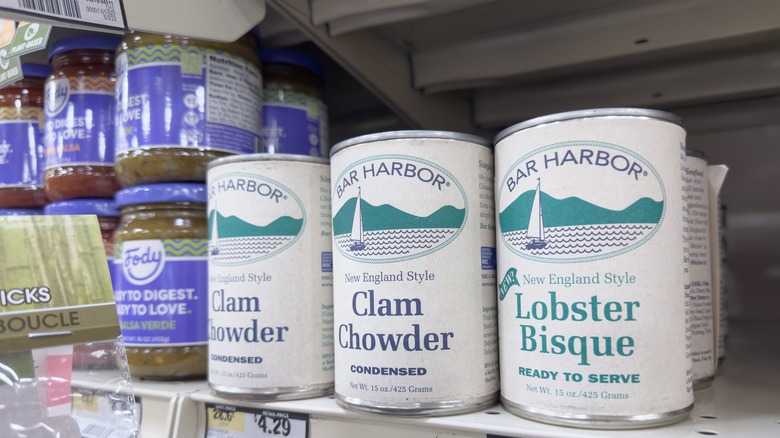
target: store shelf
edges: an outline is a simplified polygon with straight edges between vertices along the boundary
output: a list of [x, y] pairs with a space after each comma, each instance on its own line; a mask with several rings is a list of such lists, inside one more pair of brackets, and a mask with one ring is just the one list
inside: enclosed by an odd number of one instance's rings
[[[176, 392], [176, 396], [180, 396], [178, 420], [171, 437], [206, 436], [205, 403], [306, 414], [310, 415], [309, 438], [331, 438], [351, 436], [394, 437], [437, 437], [442, 436], [465, 437], [483, 437], [489, 435], [530, 438], [655, 437], [691, 437], [713, 435], [724, 437], [780, 437], [780, 375], [776, 370], [780, 360], [780, 340], [776, 335], [780, 330], [776, 324], [752, 324], [735, 327], [732, 333], [729, 354], [712, 387], [695, 393], [695, 406], [690, 418], [678, 424], [653, 429], [616, 431], [579, 429], [548, 425], [522, 419], [506, 411], [499, 405], [480, 412], [454, 416], [415, 418], [357, 413], [340, 408], [331, 397], [325, 397], [296, 401], [262, 403], [228, 400], [213, 396], [202, 382], [197, 390], [187, 393]], [[138, 387], [141, 397], [148, 390], [169, 390], [167, 385], [144, 384]], [[144, 405], [144, 413], [150, 408]]]

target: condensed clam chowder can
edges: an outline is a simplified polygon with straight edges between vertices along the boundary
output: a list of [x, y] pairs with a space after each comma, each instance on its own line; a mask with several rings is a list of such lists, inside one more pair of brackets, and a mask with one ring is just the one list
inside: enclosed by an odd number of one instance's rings
[[255, 154], [220, 158], [209, 163], [207, 171], [209, 246], [209, 341], [209, 385], [215, 394], [228, 398], [279, 400], [314, 397], [332, 393], [334, 380], [332, 268], [330, 196], [330, 170], [326, 159], [294, 155]]
[[495, 291], [495, 235], [493, 193], [493, 157], [489, 141], [471, 135], [438, 131], [398, 131], [362, 136], [339, 143], [331, 150], [333, 215], [334, 315], [336, 366], [336, 401], [352, 410], [400, 415], [441, 415], [478, 410], [496, 403], [499, 386], [498, 376], [497, 313]]
[[686, 342], [687, 331], [685, 293], [683, 172], [685, 164], [685, 132], [678, 117], [664, 112], [640, 109], [600, 109], [569, 112], [536, 118], [507, 128], [496, 136], [496, 178], [499, 328], [502, 400], [507, 410], [522, 417], [553, 424], [587, 428], [627, 429], [654, 426], [680, 421], [688, 416], [693, 404], [690, 347]]
[[712, 268], [710, 248], [709, 194], [708, 185], [708, 162], [704, 153], [688, 149], [686, 153], [686, 170], [684, 185], [687, 209], [686, 234], [686, 258], [689, 275], [689, 285], [686, 291], [687, 316], [690, 321], [690, 328], [693, 382], [693, 390], [700, 390], [710, 386], [714, 380], [717, 361], [715, 347], [714, 314], [711, 278]]

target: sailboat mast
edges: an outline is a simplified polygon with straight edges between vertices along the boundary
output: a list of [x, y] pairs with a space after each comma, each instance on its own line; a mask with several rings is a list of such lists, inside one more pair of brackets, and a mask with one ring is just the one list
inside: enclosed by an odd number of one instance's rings
[[543, 223], [542, 204], [540, 185], [540, 178], [537, 178], [537, 185], [536, 196], [538, 199], [538, 228], [539, 226], [538, 232], [539, 240], [544, 240], [544, 227]]

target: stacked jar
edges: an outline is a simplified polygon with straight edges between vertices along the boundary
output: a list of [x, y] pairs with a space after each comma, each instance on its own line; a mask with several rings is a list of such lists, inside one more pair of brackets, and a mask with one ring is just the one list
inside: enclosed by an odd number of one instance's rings
[[50, 71], [49, 66], [34, 64], [22, 64], [23, 79], [0, 89], [0, 209], [40, 209], [46, 202], [43, 186], [43, 141], [42, 131], [44, 99], [44, 83]]
[[305, 155], [327, 158], [329, 149], [327, 108], [324, 102], [321, 87], [323, 76], [323, 68], [311, 58], [298, 52], [278, 49], [264, 49], [259, 53], [263, 64], [264, 89], [263, 94], [263, 152]]
[[207, 370], [208, 319], [207, 264], [206, 167], [210, 161], [223, 156], [254, 153], [259, 149], [262, 100], [262, 78], [254, 41], [249, 37], [227, 44], [175, 36], [145, 33], [130, 33], [120, 43], [116, 61], [117, 89], [116, 172], [123, 189], [115, 196], [121, 213], [121, 221], [115, 234], [117, 274], [115, 292], [131, 372], [136, 379], [175, 380], [205, 378]]

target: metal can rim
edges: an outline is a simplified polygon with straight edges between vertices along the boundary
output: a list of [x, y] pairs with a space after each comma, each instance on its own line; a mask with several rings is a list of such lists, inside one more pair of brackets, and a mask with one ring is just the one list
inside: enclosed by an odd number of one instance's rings
[[346, 148], [360, 144], [389, 140], [402, 139], [433, 139], [460, 140], [470, 142], [484, 147], [491, 148], [492, 144], [489, 140], [476, 135], [449, 131], [427, 130], [402, 130], [400, 131], [391, 131], [369, 134], [355, 137], [339, 142], [331, 148], [330, 153], [331, 158], [336, 153]]
[[517, 132], [534, 127], [546, 124], [577, 119], [611, 117], [639, 117], [656, 119], [676, 124], [684, 128], [681, 117], [675, 114], [668, 112], [659, 110], [639, 108], [599, 108], [595, 109], [577, 110], [547, 115], [534, 118], [513, 125], [499, 132], [494, 139], [494, 144], [497, 144], [510, 135]]
[[317, 157], [304, 155], [288, 154], [256, 153], [254, 154], [242, 154], [223, 157], [210, 161], [207, 166], [207, 171], [211, 170], [216, 167], [226, 164], [241, 162], [270, 161], [278, 161], [301, 162], [330, 165], [329, 159], [322, 157]]

